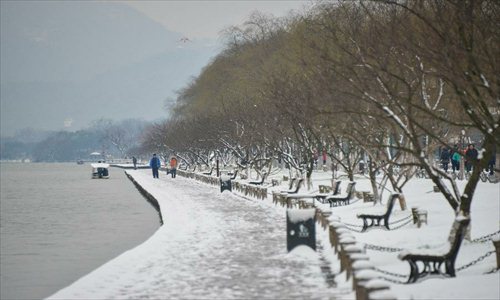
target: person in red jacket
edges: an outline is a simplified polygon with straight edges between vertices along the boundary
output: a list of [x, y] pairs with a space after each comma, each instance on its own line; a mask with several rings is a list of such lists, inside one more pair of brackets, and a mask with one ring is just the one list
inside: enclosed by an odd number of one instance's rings
[[169, 171], [172, 177], [173, 178], [177, 177], [176, 176], [177, 160], [175, 156], [173, 156], [170, 161], [170, 169]]

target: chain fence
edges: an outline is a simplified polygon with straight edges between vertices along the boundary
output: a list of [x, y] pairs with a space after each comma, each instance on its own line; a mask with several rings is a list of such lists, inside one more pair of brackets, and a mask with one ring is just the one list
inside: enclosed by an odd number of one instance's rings
[[358, 227], [362, 228], [362, 226], [351, 224], [350, 224], [345, 223], [343, 224], [347, 226], [345, 228], [349, 230], [354, 232], [361, 233], [362, 231], [362, 229], [357, 229], [352, 227]]
[[[407, 225], [408, 224], [413, 221], [412, 215], [410, 215], [408, 216], [403, 218], [399, 220], [392, 222], [389, 223], [389, 225], [391, 225], [396, 224], [401, 222], [406, 221], [406, 222], [398, 226], [392, 228], [389, 230], [395, 230]], [[364, 226], [360, 225], [343, 222], [347, 229], [356, 232], [360, 233], [363, 231], [360, 229], [355, 229], [357, 228], [361, 228]]]
[[477, 238], [469, 242], [472, 243], [484, 243], [490, 241], [491, 241], [491, 237], [495, 236], [500, 234], [500, 229], [499, 231], [486, 235], [482, 237]]
[[397, 223], [410, 219], [412, 219], [413, 216], [410, 214], [410, 215], [399, 220], [392, 222], [389, 223], [389, 225], [397, 224]]
[[398, 284], [404, 284], [406, 283], [409, 276], [407, 275], [391, 272], [374, 267], [374, 271], [378, 272], [382, 274], [399, 278], [405, 278], [406, 280], [404, 281], [387, 277], [385, 276], [381, 276], [380, 279], [390, 282]]
[[459, 272], [468, 268], [478, 263], [483, 260], [487, 257], [491, 255], [497, 251], [490, 251], [485, 254], [472, 261], [467, 264], [456, 269], [457, 272]]
[[364, 246], [365, 249], [384, 252], [399, 252], [404, 250], [403, 248], [399, 248], [382, 246], [365, 243]]
[[391, 230], [395, 230], [407, 225], [408, 224], [412, 222], [413, 222], [412, 216], [410, 216], [410, 218], [404, 223], [400, 225], [393, 228], [391, 228]]

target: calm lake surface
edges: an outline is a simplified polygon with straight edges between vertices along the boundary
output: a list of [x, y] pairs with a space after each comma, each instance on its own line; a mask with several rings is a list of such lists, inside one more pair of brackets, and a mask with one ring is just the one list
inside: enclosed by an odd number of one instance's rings
[[124, 170], [117, 168], [110, 168], [110, 179], [91, 179], [91, 164], [78, 165], [74, 163], [0, 163], [0, 228], [1, 232], [0, 255], [0, 299], [41, 299], [49, 296], [129, 249], [133, 248], [148, 239], [160, 226], [158, 213], [140, 194], [124, 174]]

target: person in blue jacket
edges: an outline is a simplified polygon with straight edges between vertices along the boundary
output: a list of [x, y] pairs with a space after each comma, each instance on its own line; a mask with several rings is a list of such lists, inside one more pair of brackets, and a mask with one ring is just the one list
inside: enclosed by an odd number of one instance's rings
[[159, 178], [159, 173], [158, 171], [161, 165], [160, 159], [155, 155], [157, 154], [153, 154], [153, 156], [150, 161], [150, 166], [152, 170], [153, 176], [153, 178]]

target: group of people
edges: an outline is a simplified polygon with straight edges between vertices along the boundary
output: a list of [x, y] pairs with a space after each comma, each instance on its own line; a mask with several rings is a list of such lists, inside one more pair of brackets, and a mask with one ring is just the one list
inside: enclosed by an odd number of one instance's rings
[[[155, 153], [151, 159], [150, 162], [150, 166], [152, 170], [153, 178], [159, 178], [159, 170], [161, 166], [161, 162], [159, 158]], [[170, 167], [171, 168], [167, 169], [167, 174], [171, 174], [171, 178], [176, 178], [177, 160], [176, 156], [172, 156], [170, 160]]]
[[[450, 149], [444, 146], [441, 150], [440, 159], [443, 169], [447, 173], [449, 164], [451, 160], [452, 171], [454, 172], [460, 170], [460, 160], [463, 155], [465, 162], [465, 171], [470, 172], [474, 164], [478, 159], [478, 152], [474, 145], [475, 144], [469, 144], [467, 148], [462, 150], [458, 149], [458, 145], [454, 145], [453, 149]], [[496, 151], [494, 151], [488, 165], [489, 174], [493, 175], [494, 171], [494, 167], [496, 162]]]

